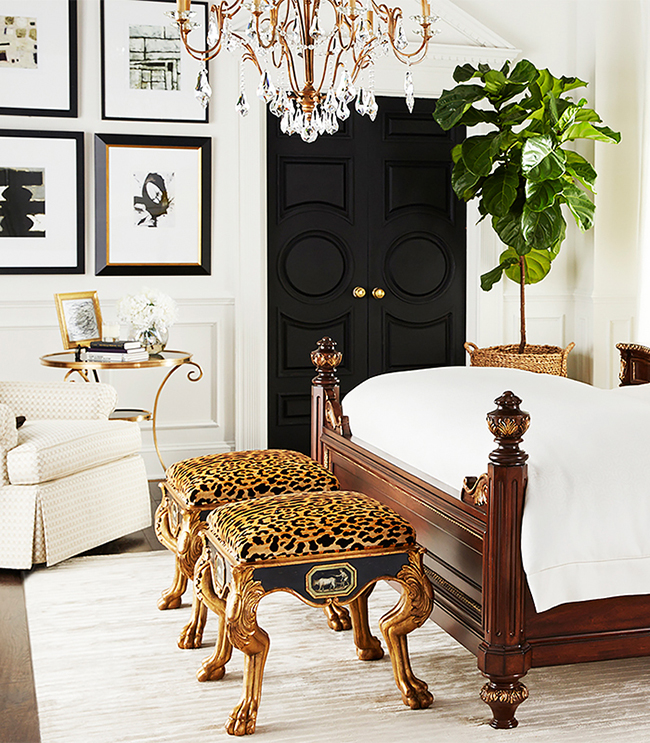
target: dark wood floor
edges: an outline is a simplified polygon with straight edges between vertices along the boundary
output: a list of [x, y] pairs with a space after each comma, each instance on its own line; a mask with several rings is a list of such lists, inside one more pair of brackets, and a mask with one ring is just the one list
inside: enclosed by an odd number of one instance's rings
[[[24, 599], [23, 580], [28, 571], [6, 570], [0, 569], [0, 743], [41, 743], [31, 658], [27, 619]], [[89, 555], [114, 554], [164, 549], [156, 539], [153, 527], [116, 540], [83, 554]], [[157, 482], [150, 482], [150, 489], [153, 515], [161, 497]], [[40, 567], [33, 569], [47, 569]]]

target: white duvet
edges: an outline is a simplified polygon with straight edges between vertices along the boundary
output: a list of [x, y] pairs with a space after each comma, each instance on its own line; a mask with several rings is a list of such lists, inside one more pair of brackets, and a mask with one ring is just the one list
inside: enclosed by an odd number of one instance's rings
[[343, 412], [349, 417], [353, 437], [445, 483], [458, 495], [465, 475], [479, 475], [487, 470], [488, 454], [496, 446], [487, 428], [485, 414], [496, 407], [493, 400], [509, 389], [523, 399], [522, 408], [531, 414], [531, 424], [521, 446], [529, 455], [529, 480], [522, 523], [522, 559], [537, 612], [567, 602], [650, 592], [650, 385], [604, 390], [564, 378], [509, 369], [466, 367], [446, 367], [386, 374], [369, 379], [350, 392], [343, 400]]

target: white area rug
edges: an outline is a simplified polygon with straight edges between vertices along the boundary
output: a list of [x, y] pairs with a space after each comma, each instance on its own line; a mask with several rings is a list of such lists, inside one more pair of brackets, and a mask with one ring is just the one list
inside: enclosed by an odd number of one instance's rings
[[[330, 632], [321, 611], [306, 606], [289, 594], [277, 593], [265, 598], [259, 608], [259, 622], [272, 638], [255, 738], [263, 743], [483, 743], [543, 741], [548, 743], [618, 741], [626, 743], [646, 743], [650, 738], [650, 658], [532, 670], [525, 680], [531, 696], [519, 709], [520, 727], [512, 731], [495, 731], [488, 726], [489, 710], [477, 697], [484, 680], [476, 668], [476, 659], [431, 622], [408, 636], [415, 675], [426, 681], [436, 698], [430, 709], [412, 711], [403, 706], [393, 679], [389, 658], [365, 663], [356, 659], [351, 633]], [[170, 584], [173, 560], [167, 551], [116, 556], [75, 558], [49, 569], [36, 570], [27, 577], [25, 585], [42, 743], [204, 743], [231, 740], [222, 726], [241, 693], [243, 655], [235, 650], [223, 680], [200, 684], [194, 674], [214, 644], [215, 618], [209, 617], [202, 649], [181, 651], [176, 645], [177, 634], [189, 617], [189, 605], [162, 612], [155, 607], [160, 591]], [[395, 603], [397, 593], [382, 583], [370, 597], [371, 625], [377, 635], [377, 618]]]

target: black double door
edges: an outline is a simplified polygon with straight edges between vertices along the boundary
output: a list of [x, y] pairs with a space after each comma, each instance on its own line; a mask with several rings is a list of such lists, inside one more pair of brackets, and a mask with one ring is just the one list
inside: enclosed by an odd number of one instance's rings
[[384, 372], [464, 363], [465, 305], [465, 209], [451, 191], [451, 149], [461, 138], [461, 131], [443, 132], [432, 118], [434, 100], [417, 99], [414, 113], [409, 115], [403, 99], [378, 97], [379, 113], [375, 122], [353, 113], [335, 136], [324, 135], [311, 145], [280, 133], [275, 116], [268, 119], [268, 404], [268, 446], [309, 451], [310, 378], [315, 374], [308, 355], [322, 336], [332, 337], [344, 355], [339, 374], [343, 394], [368, 377]]

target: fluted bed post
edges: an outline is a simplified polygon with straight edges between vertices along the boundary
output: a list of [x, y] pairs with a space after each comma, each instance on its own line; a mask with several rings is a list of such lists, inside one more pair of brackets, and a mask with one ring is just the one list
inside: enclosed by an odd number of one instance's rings
[[317, 371], [317, 375], [312, 379], [311, 412], [311, 457], [324, 465], [323, 449], [320, 438], [325, 422], [326, 401], [330, 400], [339, 403], [339, 380], [336, 375], [336, 371], [342, 360], [342, 353], [336, 350], [336, 343], [328, 337], [323, 337], [317, 344], [317, 349], [311, 352], [311, 359]]
[[527, 688], [519, 681], [531, 666], [531, 650], [526, 640], [524, 628], [524, 608], [525, 580], [521, 559], [521, 524], [527, 478], [527, 455], [519, 446], [530, 422], [530, 414], [520, 409], [521, 399], [508, 390], [494, 402], [499, 407], [487, 415], [488, 426], [499, 447], [489, 455], [489, 494], [487, 508], [487, 529], [484, 543], [483, 564], [483, 612], [484, 640], [479, 647], [478, 667], [489, 680], [481, 691], [481, 698], [490, 706], [493, 716], [490, 725], [495, 728], [510, 728], [518, 726], [514, 711], [528, 696]]

